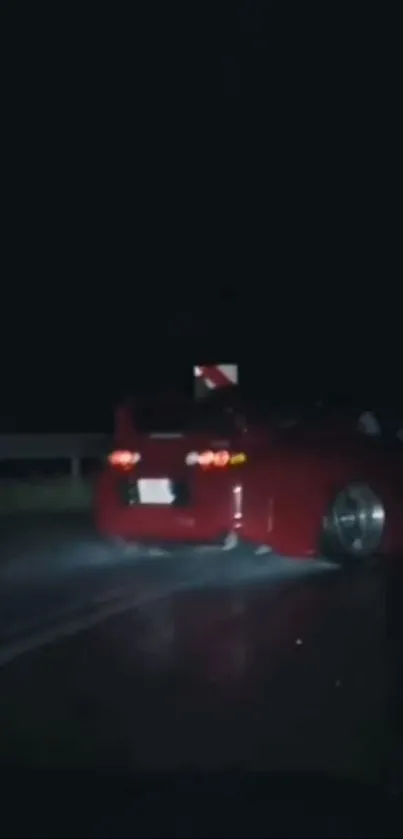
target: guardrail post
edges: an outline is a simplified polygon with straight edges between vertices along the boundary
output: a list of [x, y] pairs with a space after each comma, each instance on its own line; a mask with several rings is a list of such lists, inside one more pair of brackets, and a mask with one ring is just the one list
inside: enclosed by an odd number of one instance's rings
[[71, 478], [73, 483], [79, 483], [81, 476], [81, 461], [79, 456], [75, 456], [71, 458]]

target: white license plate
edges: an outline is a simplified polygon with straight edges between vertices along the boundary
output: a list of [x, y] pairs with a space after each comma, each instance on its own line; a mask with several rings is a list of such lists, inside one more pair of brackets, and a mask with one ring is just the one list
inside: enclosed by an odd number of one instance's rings
[[138, 490], [140, 503], [145, 504], [171, 504], [175, 501], [171, 486], [171, 481], [168, 479], [159, 478], [161, 479], [138, 479]]

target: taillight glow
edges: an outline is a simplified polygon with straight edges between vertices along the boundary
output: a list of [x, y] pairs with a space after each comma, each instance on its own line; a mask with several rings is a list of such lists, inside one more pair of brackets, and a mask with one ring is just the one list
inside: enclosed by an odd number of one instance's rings
[[209, 466], [214, 464], [215, 454], [213, 451], [208, 450], [199, 454], [198, 459], [198, 461], [199, 465], [204, 466]]
[[230, 453], [227, 451], [220, 451], [215, 453], [214, 460], [214, 465], [221, 467], [223, 467], [227, 466], [230, 462]]
[[111, 453], [108, 457], [108, 461], [111, 466], [127, 469], [131, 468], [141, 460], [141, 455], [137, 452], [133, 452], [125, 450], [118, 450]]
[[209, 450], [202, 452], [189, 452], [186, 456], [185, 461], [188, 466], [198, 465], [202, 467], [215, 467], [222, 468], [231, 465], [238, 465], [246, 462], [246, 455], [243, 453], [231, 453], [226, 450], [216, 452]]
[[231, 455], [231, 465], [239, 465], [245, 463], [247, 460], [246, 454], [242, 452], [241, 452]]

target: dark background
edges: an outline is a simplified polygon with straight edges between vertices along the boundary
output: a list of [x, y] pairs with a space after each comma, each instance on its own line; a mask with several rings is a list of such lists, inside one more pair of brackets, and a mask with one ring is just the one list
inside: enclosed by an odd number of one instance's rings
[[2, 117], [1, 430], [102, 430], [109, 425], [114, 401], [146, 379], [158, 386], [185, 380], [193, 363], [239, 361], [244, 378], [273, 394], [342, 390], [400, 408], [400, 258], [397, 244], [399, 179], [396, 153], [398, 56], [392, 7], [305, 3], [131, 3], [1, 3]]

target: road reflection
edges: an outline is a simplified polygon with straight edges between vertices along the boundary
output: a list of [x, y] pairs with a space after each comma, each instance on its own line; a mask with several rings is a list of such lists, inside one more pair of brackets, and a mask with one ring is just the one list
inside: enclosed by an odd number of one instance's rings
[[[275, 684], [302, 660], [306, 664], [308, 656], [324, 656], [328, 648], [335, 680], [342, 681], [342, 674], [337, 672], [336, 658], [344, 670], [343, 652], [340, 648], [340, 621], [347, 599], [351, 601], [350, 608], [360, 610], [360, 601], [372, 603], [368, 619], [382, 620], [382, 596], [376, 611], [372, 612], [374, 592], [368, 590], [371, 580], [365, 585], [361, 576], [348, 580], [337, 574], [274, 585], [212, 586], [198, 587], [174, 593], [138, 607], [128, 619], [130, 627], [117, 625], [119, 658], [126, 663], [129, 658], [136, 670], [142, 671], [144, 679], [153, 674], [181, 677], [187, 700], [201, 701], [202, 694], [235, 701], [240, 696], [258, 696], [269, 681]], [[319, 672], [314, 676], [317, 682], [330, 668], [322, 662]], [[101, 631], [111, 643], [111, 627], [105, 627]]]
[[[382, 576], [376, 574], [310, 573], [301, 567], [301, 573], [246, 578], [232, 571], [225, 583], [202, 581], [200, 573], [189, 573], [188, 584], [174, 590], [161, 587], [158, 595], [143, 599], [139, 575], [135, 606], [69, 638], [61, 638], [44, 648], [20, 657], [1, 670], [2, 751], [30, 761], [40, 755], [44, 765], [109, 764], [151, 769], [178, 768], [190, 765], [211, 768], [241, 763], [249, 768], [294, 771], [316, 770], [336, 774], [375, 775], [385, 763], [385, 597]], [[163, 573], [150, 567], [143, 594], [151, 593], [150, 579]]]

